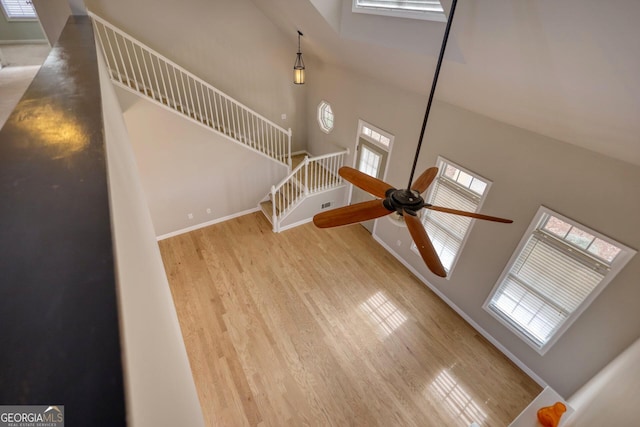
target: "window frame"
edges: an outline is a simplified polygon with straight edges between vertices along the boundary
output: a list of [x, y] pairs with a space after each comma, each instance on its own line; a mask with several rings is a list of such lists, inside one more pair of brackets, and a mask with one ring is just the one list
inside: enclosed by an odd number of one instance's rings
[[30, 5], [33, 11], [34, 16], [27, 16], [23, 15], [15, 16], [11, 15], [8, 10], [8, 6], [4, 3], [10, 2], [11, 3], [24, 3], [29, 4], [28, 0], [0, 0], [0, 8], [5, 18], [9, 22], [21, 22], [19, 21], [29, 22], [38, 21], [38, 15], [32, 2]]
[[[439, 1], [442, 11], [424, 11], [389, 7], [385, 7], [381, 5], [362, 5], [358, 3], [361, 1], [368, 1], [366, 0], [352, 0], [352, 12], [356, 13], [387, 16], [414, 19], [425, 20], [439, 22], [446, 22], [447, 20], [441, 0]], [[369, 0], [372, 4], [375, 0]]]
[[[494, 318], [540, 354], [544, 355], [560, 338], [590, 305], [632, 258], [636, 254], [635, 250], [576, 221], [560, 214], [544, 206], [540, 206], [504, 269], [483, 305], [483, 309]], [[591, 234], [595, 237], [616, 246], [621, 250], [610, 264], [604, 276], [584, 299], [559, 325], [544, 343], [539, 345], [518, 326], [515, 321], [511, 321], [506, 315], [502, 315], [491, 307], [492, 301], [531, 238], [543, 226], [546, 216], [552, 216], [571, 225]], [[576, 248], [568, 243], [561, 243], [566, 245], [567, 257], [575, 260], [575, 256], [569, 255], [572, 251], [579, 252]], [[594, 264], [606, 264], [602, 260], [598, 260], [594, 255]]]
[[[323, 132], [328, 134], [334, 129], [335, 125], [335, 114], [329, 102], [322, 99], [318, 106], [317, 111], [317, 120], [320, 128]], [[332, 123], [330, 127], [325, 123], [325, 119], [324, 115], [327, 107], [332, 117]]]
[[359, 128], [359, 135], [368, 141], [388, 152], [390, 149], [392, 140], [392, 136], [390, 136], [385, 132], [365, 122], [361, 122]]
[[[461, 171], [486, 184], [485, 188], [482, 195], [478, 195], [478, 200], [476, 212], [480, 211], [486, 199], [488, 193], [493, 183], [492, 181], [442, 156], [438, 156], [436, 162], [438, 169], [438, 174], [429, 188], [424, 199], [426, 203], [432, 203], [431, 198], [435, 190], [437, 180], [445, 173], [446, 168], [445, 164], [450, 165]], [[460, 241], [460, 245], [451, 265], [447, 272], [446, 280], [450, 280], [452, 274], [469, 237], [476, 221], [475, 219], [471, 219], [468, 227], [463, 237]], [[416, 255], [420, 256], [416, 243], [412, 241], [411, 249]], [[427, 216], [425, 212], [421, 220], [422, 224], [426, 227], [425, 223]], [[472, 191], [468, 189], [464, 191]]]

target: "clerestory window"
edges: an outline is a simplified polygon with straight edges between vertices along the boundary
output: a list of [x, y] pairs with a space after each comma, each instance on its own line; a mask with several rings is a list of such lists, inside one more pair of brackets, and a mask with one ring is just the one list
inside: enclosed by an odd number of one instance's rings
[[444, 22], [446, 19], [442, 5], [439, 0], [353, 0], [353, 4], [352, 11], [358, 13], [365, 13], [399, 17], [430, 20]]

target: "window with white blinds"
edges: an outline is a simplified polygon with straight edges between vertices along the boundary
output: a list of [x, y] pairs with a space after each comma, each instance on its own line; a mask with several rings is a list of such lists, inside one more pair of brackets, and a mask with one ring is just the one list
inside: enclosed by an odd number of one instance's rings
[[570, 324], [588, 305], [633, 255], [635, 251], [563, 216], [542, 207], [539, 211], [517, 250], [485, 304], [485, 309], [514, 331], [533, 347], [543, 354]]
[[[481, 177], [446, 159], [439, 157], [437, 162], [438, 174], [426, 196], [427, 204], [474, 212], [479, 210], [491, 184], [487, 179]], [[453, 268], [473, 222], [471, 218], [429, 210], [425, 210], [423, 217], [423, 223], [445, 269], [450, 273]], [[418, 253], [414, 243], [411, 248]]]
[[368, 13], [423, 19], [445, 21], [444, 11], [440, 1], [436, 0], [353, 0], [353, 12]]
[[0, 0], [0, 4], [2, 7], [4, 13], [8, 20], [33, 19], [37, 19], [37, 16], [31, 0]]

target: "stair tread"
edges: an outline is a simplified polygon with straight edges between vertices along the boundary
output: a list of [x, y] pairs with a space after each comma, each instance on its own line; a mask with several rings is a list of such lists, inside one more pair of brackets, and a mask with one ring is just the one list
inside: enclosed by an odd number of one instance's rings
[[[272, 202], [269, 199], [268, 201], [264, 201], [260, 203], [260, 206], [263, 212], [266, 215], [270, 222], [272, 222], [272, 218], [273, 206]], [[279, 211], [276, 207], [276, 215], [279, 215]]]

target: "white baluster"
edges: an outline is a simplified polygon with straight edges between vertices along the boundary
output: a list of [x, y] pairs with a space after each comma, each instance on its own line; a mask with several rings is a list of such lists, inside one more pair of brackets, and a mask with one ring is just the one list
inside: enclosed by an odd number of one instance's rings
[[[128, 59], [128, 64], [125, 65], [125, 73], [127, 78], [127, 84], [130, 88], [131, 86], [131, 78], [128, 74], [127, 71], [128, 67], [126, 65], [133, 66], [133, 62], [132, 62], [127, 43], [127, 39], [123, 38], [123, 42], [126, 55]], [[131, 70], [134, 75], [133, 82], [135, 84], [136, 90], [139, 90], [139, 88], [137, 80], [135, 77], [135, 72], [133, 68]]]
[[[142, 63], [145, 70], [145, 72], [147, 76], [148, 85], [149, 85], [151, 91], [151, 95], [155, 101], [155, 92], [153, 89], [153, 85], [151, 81], [150, 74], [149, 74], [144, 48], [140, 47], [142, 58]], [[143, 79], [144, 81], [144, 77], [143, 75]]]
[[[141, 80], [142, 80], [142, 85], [144, 91], [145, 89], [145, 96], [146, 94], [146, 85], [144, 81], [144, 76], [141, 69], [136, 48], [136, 45], [132, 40], [131, 44], [132, 44], [133, 55], [136, 61], [136, 63], [138, 70], [139, 75]], [[135, 75], [135, 71], [134, 69], [134, 73]]]
[[[212, 104], [211, 99], [211, 91], [208, 87], [207, 90], [207, 99], [209, 110], [209, 115], [210, 113], [209, 117], [208, 115], [209, 121], [208, 125], [214, 128], [215, 128], [215, 122], [214, 124], [215, 119], [215, 115]], [[215, 99], [215, 92], [214, 94], [214, 101]]]
[[222, 127], [222, 125], [220, 117], [220, 112], [218, 106], [218, 100], [220, 99], [220, 95], [218, 93], [214, 92], [214, 105], [216, 120], [216, 126], [215, 124], [216, 129], [220, 131]]
[[291, 169], [292, 165], [291, 152], [291, 140], [292, 132], [291, 128], [288, 128], [288, 139], [287, 164], [289, 165], [289, 169]]
[[309, 192], [309, 157], [305, 155], [304, 162], [304, 191], [305, 197], [308, 196]]
[[175, 82], [175, 86], [178, 100], [177, 98], [178, 105], [182, 108], [182, 112], [184, 113], [185, 105], [180, 88], [180, 83], [178, 79], [178, 75], [176, 73], [176, 68], [172, 65], [171, 64], [171, 69], [173, 72], [173, 81]]
[[[158, 79], [156, 68], [154, 61], [154, 56], [151, 56], [151, 52], [150, 55], [151, 63], [154, 77], [158, 91], [160, 95], [160, 99], [162, 103], [162, 96], [167, 99], [167, 105], [171, 106], [170, 105], [168, 99], [168, 95], [166, 91], [166, 86], [163, 80], [162, 79], [162, 74], [160, 77], [160, 82]], [[159, 58], [155, 57], [156, 61], [158, 64], [158, 70], [160, 70], [159, 67], [160, 67]], [[161, 81], [162, 83], [162, 87], [163, 91], [161, 91], [160, 84]]]

